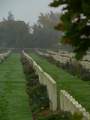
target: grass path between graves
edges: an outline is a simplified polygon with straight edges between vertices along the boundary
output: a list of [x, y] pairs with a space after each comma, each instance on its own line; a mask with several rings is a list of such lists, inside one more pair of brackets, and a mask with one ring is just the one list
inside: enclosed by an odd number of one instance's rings
[[87, 110], [88, 111], [90, 112], [90, 84], [87, 83], [89, 82], [85, 82], [76, 77], [71, 75], [65, 71], [57, 67], [55, 67], [57, 66], [49, 62], [45, 59], [31, 52], [30, 55], [43, 69], [44, 71], [51, 75], [54, 80], [56, 80], [58, 90], [59, 89], [63, 89], [69, 92], [82, 106], [83, 104], [83, 108], [84, 106]]
[[22, 66], [20, 62], [20, 56], [17, 54], [13, 54], [5, 61], [3, 62], [5, 63], [0, 64], [0, 120], [32, 120], [30, 109], [29, 105], [28, 98], [26, 91], [26, 83], [25, 78], [23, 72]]

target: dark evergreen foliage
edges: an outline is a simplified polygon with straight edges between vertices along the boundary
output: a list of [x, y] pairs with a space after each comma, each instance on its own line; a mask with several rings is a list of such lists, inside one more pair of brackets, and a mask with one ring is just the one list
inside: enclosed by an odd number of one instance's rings
[[76, 58], [79, 59], [83, 57], [83, 55], [85, 55], [90, 46], [90, 0], [55, 0], [49, 5], [53, 7], [58, 7], [64, 5], [63, 10], [63, 14], [62, 14], [60, 22], [56, 27], [58, 30], [63, 30], [65, 34], [64, 35], [62, 39], [62, 42], [65, 43], [72, 45], [74, 47], [74, 51], [76, 54]]

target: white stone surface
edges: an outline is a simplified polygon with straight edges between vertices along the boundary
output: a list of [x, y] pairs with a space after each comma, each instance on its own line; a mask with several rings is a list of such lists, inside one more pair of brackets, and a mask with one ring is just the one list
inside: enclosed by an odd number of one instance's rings
[[[24, 56], [29, 60], [31, 61], [35, 70], [39, 77], [39, 82], [47, 87], [48, 94], [49, 96], [50, 104], [50, 108], [52, 111], [56, 111], [57, 109], [58, 104], [57, 99], [57, 89], [55, 80], [53, 79], [52, 78], [50, 75], [43, 71], [43, 70], [31, 57], [27, 54], [23, 52]], [[59, 96], [60, 104], [60, 110], [64, 111], [68, 111], [72, 113], [73, 114], [76, 112], [81, 112], [83, 115], [83, 120], [90, 120], [90, 115], [86, 110], [86, 109], [79, 104], [68, 92], [64, 90], [60, 90], [60, 98]]]
[[40, 84], [45, 85], [47, 88], [47, 90], [50, 102], [50, 108], [52, 111], [56, 111], [57, 109], [57, 91], [56, 82], [52, 79], [50, 75], [49, 75], [45, 72], [43, 70], [29, 55], [24, 52], [23, 51], [24, 56], [32, 63], [37, 75], [39, 76], [39, 80]]
[[73, 115], [75, 112], [79, 112], [82, 113], [83, 117], [83, 120], [90, 120], [90, 115], [86, 110], [86, 109], [81, 106], [69, 93], [64, 90], [61, 90], [60, 93], [60, 107], [62, 111], [68, 111], [72, 113]]

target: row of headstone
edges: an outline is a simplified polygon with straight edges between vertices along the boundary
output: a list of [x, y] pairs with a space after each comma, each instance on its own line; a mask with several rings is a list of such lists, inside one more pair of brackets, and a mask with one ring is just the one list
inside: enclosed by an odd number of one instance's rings
[[[32, 63], [34, 70], [35, 68], [36, 73], [39, 77], [39, 80], [40, 84], [46, 85], [47, 89], [50, 102], [50, 108], [52, 111], [56, 111], [59, 105], [59, 109], [63, 111], [67, 111], [72, 113], [72, 114], [76, 112], [78, 112], [82, 113], [83, 117], [83, 120], [90, 120], [90, 115], [86, 110], [85, 108], [81, 106], [82, 105], [78, 103], [68, 92], [64, 90], [60, 90], [60, 96], [58, 97], [58, 93], [56, 82], [50, 75], [45, 72], [44, 71], [32, 58], [32, 57], [27, 54], [23, 51], [23, 55], [31, 62], [29, 63]], [[60, 99], [56, 99], [58, 98]], [[59, 102], [57, 101], [59, 100]]]
[[77, 103], [79, 102], [75, 100], [68, 92], [64, 90], [60, 90], [60, 109], [64, 111], [68, 111], [72, 113], [72, 114], [77, 113], [81, 113], [83, 117], [83, 120], [90, 120], [90, 113], [86, 111], [86, 109], [79, 103]]
[[50, 75], [49, 75], [45, 72], [44, 71], [32, 58], [33, 57], [31, 57], [23, 51], [23, 55], [27, 58], [28, 62], [29, 60], [31, 64], [32, 62], [33, 67], [36, 72], [36, 74], [39, 76], [39, 80], [40, 84], [45, 85], [47, 88], [48, 95], [50, 103], [50, 108], [52, 111], [56, 111], [57, 109], [57, 91], [56, 82], [52, 79]]

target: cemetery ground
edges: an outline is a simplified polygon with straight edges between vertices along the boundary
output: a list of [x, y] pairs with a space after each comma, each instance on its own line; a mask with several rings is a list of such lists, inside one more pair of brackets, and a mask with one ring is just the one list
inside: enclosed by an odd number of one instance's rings
[[[41, 105], [40, 99], [35, 97], [42, 97], [41, 95], [45, 94], [44, 93], [46, 94], [46, 90], [45, 92], [46, 89], [42, 88], [44, 87], [39, 85], [41, 84], [37, 84], [40, 86], [27, 86], [27, 83], [33, 84], [33, 82], [33, 81], [35, 82], [35, 84], [38, 83], [31, 79], [34, 77], [33, 74], [26, 76], [24, 75], [25, 71], [23, 71], [23, 67], [20, 61], [21, 58], [19, 54], [12, 53], [11, 55], [0, 64], [0, 120], [50, 120], [54, 119], [64, 120], [71, 120], [72, 115], [71, 114], [67, 114], [62, 112], [58, 113], [56, 112], [54, 113], [50, 111], [47, 109], [44, 111], [40, 111], [36, 119], [35, 118], [33, 111], [36, 112], [37, 114], [37, 110], [41, 109], [42, 108], [40, 108], [43, 104], [43, 102]], [[30, 106], [30, 102], [32, 99], [28, 97], [32, 97], [33, 96], [35, 101], [33, 103], [34, 105], [31, 104], [31, 106]], [[36, 94], [32, 94], [32, 96], [28, 96], [30, 92]], [[36, 106], [40, 107], [39, 108], [37, 109], [35, 107]], [[45, 91], [43, 92], [39, 91], [41, 90]], [[33, 106], [34, 108], [32, 112], [31, 110], [32, 110]], [[27, 91], [27, 90], [31, 90], [32, 91]], [[38, 106], [39, 101], [40, 103]], [[32, 69], [29, 70], [32, 71]], [[30, 79], [25, 79], [28, 78]], [[30, 81], [25, 81], [28, 80]], [[46, 95], [45, 98], [46, 100]]]
[[59, 68], [55, 65], [49, 62], [44, 58], [40, 56], [35, 54], [36, 53], [30, 53], [30, 56], [43, 68], [45, 72], [46, 72], [50, 75], [51, 75], [54, 80], [56, 80], [57, 85], [58, 89], [62, 89], [68, 91], [80, 104], [86, 108], [86, 110], [90, 112], [90, 83], [89, 85], [90, 81], [89, 83], [81, 80], [77, 77], [70, 74]]
[[[73, 116], [69, 113], [65, 112], [65, 113], [60, 111], [56, 112], [51, 112], [49, 109], [49, 103], [47, 91], [45, 87], [45, 86], [40, 85], [38, 76], [35, 73], [31, 64], [29, 64], [22, 56], [22, 60], [19, 53], [12, 53], [4, 62], [0, 64], [0, 120], [81, 120], [81, 118], [75, 117], [78, 115], [74, 116]], [[49, 62], [44, 58], [39, 56], [34, 53], [30, 52], [30, 56], [40, 65], [42, 69], [46, 72], [55, 80], [56, 80], [58, 90], [65, 90], [69, 92], [79, 103], [84, 106], [89, 113], [90, 111], [90, 84], [87, 83], [89, 82], [85, 82], [76, 77], [71, 75], [63, 70], [58, 68], [57, 66]]]
[[26, 83], [25, 78], [23, 72], [22, 66], [20, 62], [20, 56], [17, 54], [13, 54], [9, 56], [4, 62], [0, 64], [0, 120], [32, 120], [31, 115], [30, 109], [28, 103], [28, 97], [26, 93]]

